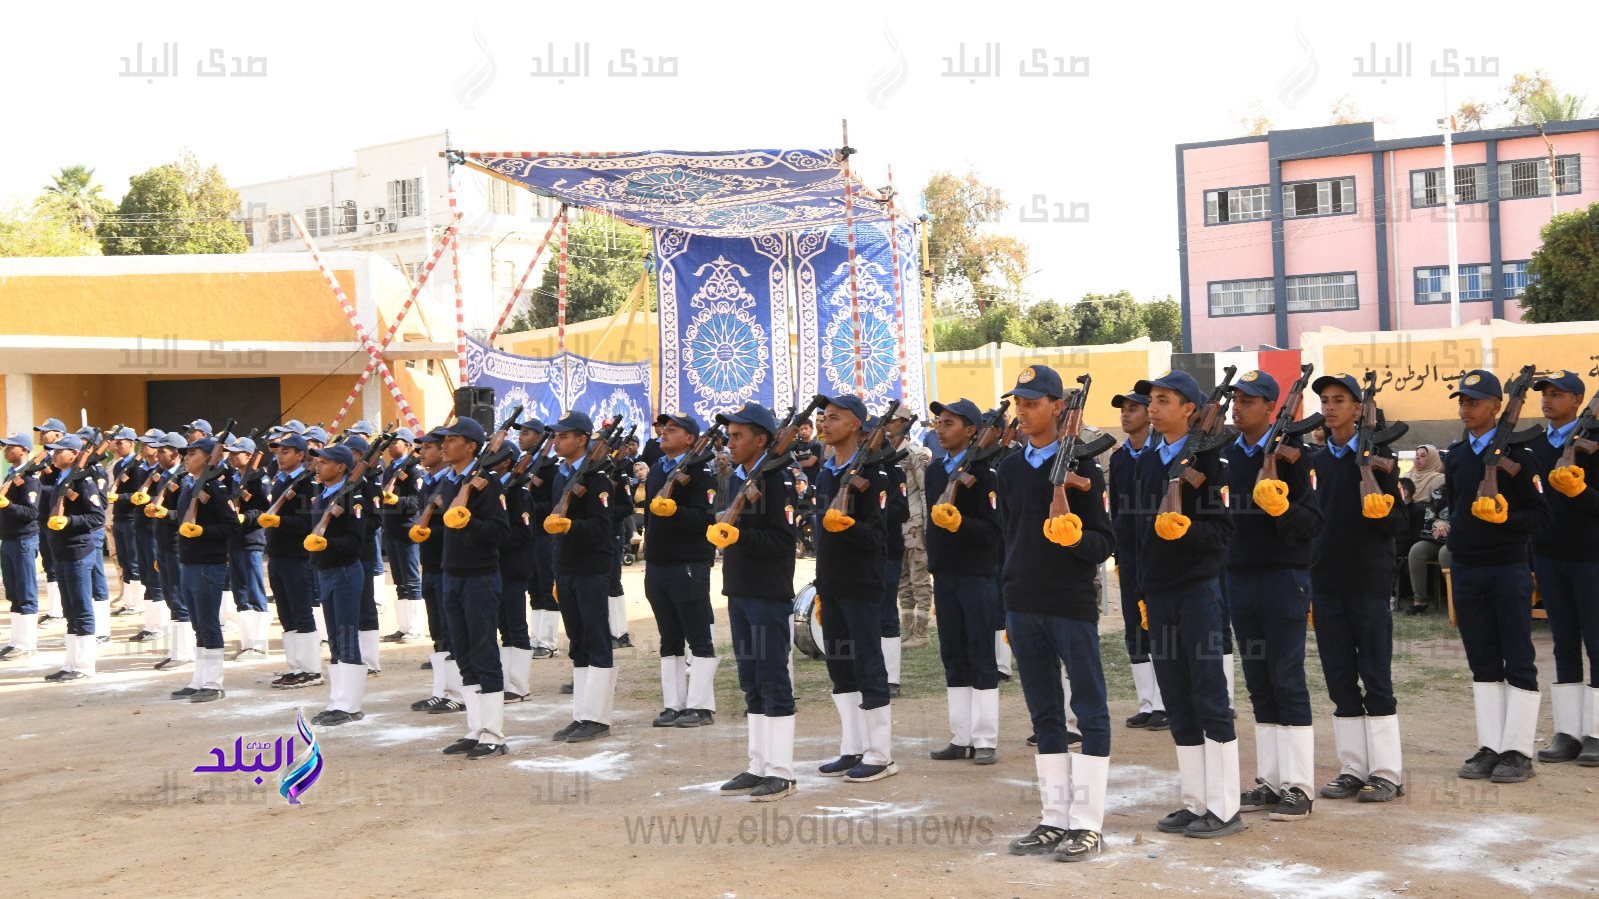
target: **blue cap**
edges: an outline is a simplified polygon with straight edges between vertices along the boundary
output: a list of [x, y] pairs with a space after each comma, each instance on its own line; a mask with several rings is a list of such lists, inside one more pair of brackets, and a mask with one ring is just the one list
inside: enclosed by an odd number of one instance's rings
[[337, 444], [309, 450], [312, 456], [328, 459], [336, 463], [344, 465], [348, 468], [355, 464], [355, 456], [347, 444]]
[[442, 436], [459, 436], [476, 443], [481, 446], [487, 442], [487, 434], [482, 424], [475, 419], [458, 417], [455, 423], [450, 427], [438, 429]]
[[1012, 390], [1002, 395], [1004, 398], [1014, 396], [1019, 398], [1032, 399], [1047, 397], [1059, 399], [1064, 397], [1064, 392], [1059, 374], [1051, 366], [1035, 364], [1024, 368], [1019, 374], [1015, 385]]
[[1576, 373], [1568, 370], [1563, 370], [1556, 373], [1551, 373], [1534, 381], [1531, 388], [1543, 392], [1548, 386], [1580, 396], [1586, 396], [1585, 383]]
[[161, 438], [160, 442], [153, 445], [167, 448], [181, 450], [186, 449], [188, 444], [186, 439], [182, 435], [177, 432], [168, 432]]
[[1134, 387], [1134, 393], [1151, 395], [1154, 388], [1162, 388], [1176, 391], [1188, 401], [1197, 404], [1204, 402], [1205, 395], [1192, 375], [1184, 371], [1176, 370], [1167, 372], [1152, 380], [1139, 380]]
[[417, 438], [415, 442], [418, 444], [434, 444], [441, 443], [444, 435], [442, 427], [436, 428]]
[[133, 440], [137, 439], [137, 434], [132, 428], [124, 426], [112, 434], [107, 435], [107, 439], [114, 440]]
[[30, 434], [20, 432], [8, 438], [0, 438], [0, 445], [21, 447], [28, 452], [32, 452], [34, 445]]
[[1242, 373], [1230, 387], [1234, 392], [1261, 398], [1275, 404], [1280, 394], [1280, 388], [1274, 377], [1265, 371], [1253, 370]]
[[247, 437], [243, 437], [233, 441], [225, 447], [227, 452], [236, 452], [253, 453], [257, 450], [257, 446], [254, 440]]
[[771, 436], [775, 436], [778, 426], [773, 412], [760, 404], [751, 401], [746, 403], [740, 408], [732, 412], [720, 413], [716, 416], [716, 422], [724, 426], [735, 423], [743, 424], [759, 428]]
[[166, 435], [165, 431], [155, 428], [151, 428], [138, 437], [137, 441], [148, 446], [154, 446], [159, 444]]
[[1473, 370], [1464, 375], [1457, 390], [1450, 394], [1450, 399], [1461, 396], [1481, 400], [1503, 398], [1502, 386], [1498, 378], [1492, 372], [1485, 370]]
[[1358, 400], [1362, 398], [1362, 391], [1359, 383], [1354, 376], [1346, 373], [1342, 373], [1334, 375], [1325, 375], [1315, 380], [1312, 385], [1312, 392], [1321, 397], [1327, 387], [1336, 386], [1342, 387], [1350, 393], [1352, 397]]
[[198, 418], [188, 424], [189, 429], [194, 432], [198, 432], [210, 437], [214, 432], [212, 425], [207, 420]]
[[394, 439], [397, 441], [402, 441], [409, 444], [415, 442], [415, 434], [409, 427], [400, 427], [394, 433]]
[[528, 416], [530, 417], [520, 419], [509, 426], [513, 429], [532, 431], [542, 431], [545, 426], [543, 422], [535, 416]]
[[487, 455], [479, 461], [484, 467], [491, 468], [507, 461], [513, 464], [518, 460], [521, 454], [519, 449], [510, 441], [504, 441], [496, 452]]
[[329, 442], [329, 437], [325, 429], [319, 426], [313, 426], [306, 429], [302, 436], [309, 442], [311, 441], [325, 443]]
[[563, 413], [559, 420], [552, 426], [552, 430], [558, 433], [571, 432], [593, 433], [594, 428], [592, 420], [588, 415], [576, 410], [570, 410]]
[[373, 424], [365, 420], [361, 420], [346, 430], [346, 434], [359, 435], [370, 437], [374, 434], [375, 429]]
[[368, 440], [363, 435], [352, 433], [347, 433], [341, 445], [348, 447], [354, 455], [365, 455], [370, 448]]
[[855, 415], [861, 422], [863, 427], [866, 427], [868, 422], [872, 417], [863, 401], [857, 397], [847, 394], [825, 399], [825, 406], [837, 406]]
[[46, 445], [46, 449], [53, 450], [69, 450], [78, 451], [84, 449], [84, 443], [83, 439], [75, 434], [66, 434], [55, 442]]
[[655, 422], [656, 426], [662, 426], [670, 422], [679, 425], [693, 437], [698, 437], [701, 432], [701, 427], [698, 421], [690, 415], [680, 413], [663, 413], [656, 418]]
[[1114, 408], [1121, 408], [1129, 403], [1147, 407], [1150, 403], [1150, 397], [1146, 394], [1135, 390], [1125, 394], [1119, 394], [1112, 397], [1111, 404]]
[[309, 445], [304, 436], [297, 434], [290, 433], [276, 439], [268, 445], [279, 448], [288, 448], [304, 452], [308, 450]]
[[189, 443], [186, 448], [186, 451], [199, 451], [208, 455], [217, 447], [218, 443], [214, 438], [208, 437], [205, 437]]
[[940, 415], [946, 411], [965, 420], [971, 425], [980, 425], [983, 417], [981, 412], [974, 402], [964, 397], [952, 403], [947, 404], [934, 402], [929, 405], [929, 409], [935, 416]]
[[48, 418], [41, 424], [33, 428], [34, 431], [40, 432], [55, 431], [66, 432], [67, 428], [61, 420], [56, 418]]

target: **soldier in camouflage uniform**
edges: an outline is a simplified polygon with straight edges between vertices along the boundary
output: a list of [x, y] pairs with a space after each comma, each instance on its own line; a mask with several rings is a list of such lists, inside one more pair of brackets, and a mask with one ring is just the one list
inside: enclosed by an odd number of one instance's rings
[[903, 444], [908, 456], [899, 464], [905, 474], [906, 494], [909, 506], [909, 519], [903, 526], [905, 548], [898, 594], [904, 649], [927, 645], [932, 601], [932, 581], [927, 565], [925, 526], [927, 511], [924, 485], [926, 468], [932, 458], [931, 451], [917, 442], [908, 440]]

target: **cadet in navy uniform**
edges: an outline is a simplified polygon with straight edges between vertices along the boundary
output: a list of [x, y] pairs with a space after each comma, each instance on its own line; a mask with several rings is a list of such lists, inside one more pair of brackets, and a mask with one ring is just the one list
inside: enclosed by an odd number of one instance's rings
[[44, 539], [49, 542], [61, 590], [67, 626], [65, 663], [60, 671], [45, 677], [46, 681], [59, 682], [80, 679], [94, 674], [97, 650], [92, 593], [92, 567], [100, 562], [94, 554], [102, 546], [93, 535], [104, 530], [105, 519], [104, 499], [99, 483], [90, 475], [70, 482], [73, 465], [80, 453], [90, 451], [77, 435], [64, 435], [45, 447], [53, 453], [52, 464], [57, 472], [55, 490], [57, 496], [65, 495], [59, 516], [50, 514]]
[[111, 530], [121, 582], [118, 607], [112, 615], [132, 615], [144, 612], [139, 549], [136, 531], [138, 510], [131, 500], [132, 495], [142, 483], [146, 473], [138, 454], [137, 433], [131, 428], [124, 427], [112, 434], [106, 435], [115, 458], [107, 475], [106, 498], [112, 512]]
[[796, 791], [793, 761], [795, 706], [789, 665], [797, 530], [795, 486], [785, 467], [778, 466], [760, 476], [778, 427], [772, 411], [749, 401], [737, 411], [716, 416], [727, 432], [727, 448], [735, 467], [729, 480], [728, 501], [743, 491], [750, 480], [759, 476], [759, 498], [745, 503], [735, 522], [710, 524], [705, 534], [710, 543], [723, 551], [722, 585], [727, 598], [733, 648], [746, 707], [748, 767], [720, 787], [722, 795], [750, 794], [752, 801], [777, 801]]
[[[47, 538], [39, 542], [39, 553], [46, 577], [44, 596], [45, 604], [38, 619], [41, 624], [63, 617], [63, 601], [52, 551], [52, 542]], [[46, 515], [53, 503], [54, 485], [60, 473], [47, 459], [47, 464], [39, 473], [40, 487], [39, 507]], [[66, 427], [60, 419], [50, 418], [33, 428], [38, 437], [34, 440], [37, 446], [46, 447], [66, 434]]]
[[[1114, 537], [1107, 510], [1104, 475], [1094, 459], [1076, 459], [1070, 471], [1086, 481], [1086, 489], [1066, 488], [1068, 512], [1051, 516], [1055, 487], [1049, 479], [1060, 448], [1058, 428], [1065, 394], [1059, 374], [1047, 365], [1031, 365], [1021, 371], [1012, 392], [1025, 451], [1008, 456], [997, 465], [998, 513], [1003, 535], [1002, 585], [1007, 601], [1006, 628], [1037, 741], [1035, 765], [1042, 804], [1041, 824], [1009, 845], [1013, 855], [1050, 854], [1058, 861], [1080, 861], [1101, 852], [1110, 745], [1110, 722], [1098, 638], [1098, 594], [1093, 583], [1097, 569], [1111, 553]], [[1066, 703], [1073, 705], [1083, 738], [1081, 754], [1068, 755]], [[1062, 664], [1071, 684], [1069, 701], [1062, 689]]]
[[612, 644], [616, 648], [629, 648], [633, 646], [628, 630], [629, 624], [624, 587], [621, 577], [623, 568], [624, 548], [632, 531], [632, 520], [635, 510], [633, 497], [640, 480], [633, 470], [637, 460], [638, 444], [636, 438], [628, 438], [611, 467], [613, 486], [610, 505], [613, 527], [612, 557], [608, 601], [608, 618]]
[[1478, 750], [1459, 770], [1459, 777], [1505, 783], [1523, 782], [1533, 776], [1532, 754], [1541, 700], [1531, 633], [1531, 598], [1533, 586], [1529, 565], [1528, 538], [1548, 525], [1550, 518], [1533, 454], [1526, 446], [1508, 446], [1504, 457], [1522, 465], [1517, 475], [1500, 469], [1496, 497], [1477, 497], [1484, 472], [1482, 455], [1494, 439], [1504, 392], [1498, 378], [1486, 370], [1467, 372], [1451, 397], [1459, 400], [1459, 416], [1469, 434], [1452, 446], [1445, 460], [1445, 485], [1450, 507], [1450, 527], [1446, 543], [1451, 553], [1452, 601], [1473, 680]]
[[[903, 529], [910, 516], [907, 475], [901, 464], [888, 464], [883, 467], [888, 479], [884, 517], [885, 556], [884, 591], [880, 606], [879, 628], [886, 676], [891, 697], [899, 697], [902, 654], [902, 641], [899, 611], [899, 594], [906, 553], [906, 541]], [[902, 406], [896, 409], [894, 419], [909, 421], [912, 417], [911, 411]], [[885, 441], [884, 450], [899, 450], [908, 435], [902, 434], [895, 443]]]
[[[95, 634], [97, 643], [110, 643], [110, 594], [104, 566], [107, 531], [103, 528], [93, 535], [95, 546], [91, 568], [91, 592], [95, 623]], [[91, 452], [91, 458], [86, 467], [87, 477], [94, 480], [99, 488], [103, 499], [108, 489], [109, 475], [100, 463], [98, 454], [92, 453], [101, 434], [91, 427], [83, 427], [76, 433], [84, 443], [85, 451]]]
[[[948, 404], [933, 402], [929, 407], [934, 416], [933, 429], [945, 456], [929, 463], [924, 474], [930, 526], [926, 530], [928, 567], [932, 576], [940, 655], [944, 670], [951, 741], [946, 747], [930, 752], [933, 760], [972, 760], [979, 765], [995, 764], [999, 721], [998, 674], [994, 656], [993, 623], [997, 614], [1000, 535], [995, 474], [989, 461], [967, 463], [983, 414], [971, 400], [963, 398]], [[934, 505], [963, 464], [975, 482], [958, 488], [952, 504]]]
[[[1224, 449], [1230, 503], [1236, 532], [1227, 547], [1223, 584], [1237, 645], [1242, 647], [1243, 669], [1254, 712], [1257, 786], [1242, 795], [1240, 811], [1268, 811], [1272, 821], [1302, 821], [1313, 809], [1314, 747], [1313, 719], [1305, 671], [1305, 642], [1310, 600], [1308, 567], [1312, 539], [1321, 525], [1320, 508], [1314, 501], [1307, 452], [1297, 463], [1278, 458], [1275, 479], [1259, 480], [1281, 388], [1268, 372], [1254, 370], [1243, 373], [1233, 385], [1232, 417], [1240, 437]], [[1287, 437], [1284, 444], [1304, 448], [1298, 438]]]
[[[363, 507], [361, 522], [363, 537], [360, 553], [364, 576], [360, 598], [358, 642], [361, 658], [369, 677], [381, 676], [380, 647], [380, 608], [377, 595], [377, 585], [384, 571], [379, 551], [381, 512], [380, 486], [375, 480], [382, 466], [374, 464], [362, 475], [361, 481], [353, 485], [353, 493]], [[345, 432], [342, 444], [351, 450], [353, 456], [358, 459], [365, 457], [371, 447], [366, 433], [371, 427], [364, 422], [358, 422], [357, 427]]]
[[312, 606], [317, 593], [317, 574], [304, 542], [314, 527], [312, 507], [321, 490], [312, 467], [321, 464], [307, 459], [308, 445], [303, 436], [285, 431], [271, 443], [277, 470], [269, 486], [274, 503], [291, 487], [295, 495], [280, 504], [277, 514], [257, 514], [256, 521], [264, 531], [269, 583], [282, 632], [284, 662], [288, 670], [272, 681], [271, 686], [282, 689], [296, 689], [322, 683], [321, 652]]
[[[554, 537], [553, 558], [557, 599], [569, 642], [569, 654], [573, 667], [573, 721], [552, 735], [557, 742], [583, 742], [609, 735], [617, 675], [612, 652], [608, 594], [614, 544], [611, 503], [623, 500], [609, 496], [615, 485], [606, 471], [590, 471], [582, 477], [582, 495], [572, 494], [564, 516], [548, 515], [542, 528]], [[593, 423], [586, 414], [568, 410], [553, 427], [555, 451], [561, 458], [552, 487], [554, 497], [560, 497], [587, 453]]]
[[[553, 537], [543, 531], [542, 522], [549, 515], [553, 502], [554, 465], [558, 462], [550, 442], [545, 442], [541, 458], [531, 463], [527, 470], [527, 487], [530, 503], [531, 533], [528, 594], [532, 617], [530, 639], [533, 659], [553, 658], [559, 645], [560, 611], [554, 597]], [[542, 439], [545, 426], [538, 418], [529, 418], [518, 424], [520, 448], [524, 453], [533, 451]]]
[[267, 535], [258, 523], [259, 516], [270, 505], [264, 469], [251, 472], [247, 466], [258, 449], [253, 438], [238, 438], [226, 447], [233, 470], [229, 476], [232, 481], [240, 527], [230, 537], [228, 549], [228, 572], [236, 607], [240, 633], [238, 650], [233, 657], [234, 661], [246, 657], [263, 658], [268, 652], [270, 625], [264, 570], [262, 565]]
[[527, 488], [522, 484], [510, 485], [511, 471], [521, 453], [507, 441], [489, 468], [500, 481], [504, 490], [509, 530], [499, 552], [500, 600], [497, 621], [500, 638], [499, 655], [504, 681], [504, 698], [506, 702], [525, 702], [530, 696], [530, 668], [532, 657], [526, 600], [530, 577], [531, 535], [535, 527], [542, 531], [541, 523], [535, 524], [531, 517], [531, 505]]
[[136, 480], [125, 486], [125, 493], [117, 500], [129, 502], [140, 568], [140, 597], [145, 605], [141, 630], [130, 638], [128, 642], [154, 642], [162, 639], [169, 631], [170, 611], [165, 596], [162, 576], [156, 569], [157, 553], [156, 520], [145, 516], [142, 509], [152, 494], [138, 494], [148, 481], [153, 492], [155, 481], [151, 479], [161, 471], [159, 446], [167, 434], [159, 429], [149, 429], [136, 440], [145, 456]]
[[172, 693], [171, 698], [203, 703], [223, 698], [224, 643], [219, 612], [223, 589], [228, 577], [229, 543], [240, 527], [234, 503], [234, 483], [226, 473], [207, 480], [209, 458], [219, 441], [205, 436], [186, 447], [183, 462], [189, 476], [168, 518], [182, 521], [191, 502], [196, 510], [194, 523], [180, 523], [177, 550], [185, 602], [191, 613], [197, 648], [195, 665], [189, 685]]
[[891, 700], [882, 652], [880, 626], [885, 566], [885, 512], [889, 479], [880, 466], [864, 467], [857, 473], [868, 485], [848, 498], [842, 518], [829, 508], [838, 492], [849, 488], [842, 481], [865, 448], [861, 441], [870, 416], [862, 400], [848, 395], [830, 398], [821, 415], [821, 435], [831, 454], [817, 471], [814, 530], [817, 550], [816, 589], [821, 613], [827, 666], [841, 725], [840, 757], [818, 769], [825, 776], [842, 776], [849, 782], [875, 781], [898, 773], [891, 749], [892, 719]]
[[410, 428], [396, 429], [395, 438], [386, 451], [388, 459], [379, 476], [379, 485], [388, 484], [388, 491], [381, 494], [381, 550], [396, 590], [396, 631], [384, 637], [384, 641], [404, 643], [419, 640], [426, 613], [422, 596], [419, 545], [410, 539], [408, 529], [420, 510], [418, 491], [421, 475], [412, 450], [416, 435]]
[[440, 430], [448, 484], [441, 487], [453, 501], [469, 485], [472, 491], [468, 502], [444, 513], [442, 598], [452, 650], [461, 671], [467, 716], [467, 735], [444, 749], [445, 754], [464, 754], [472, 761], [505, 754], [504, 680], [496, 641], [501, 587], [499, 567], [500, 546], [509, 536], [507, 504], [501, 481], [486, 469], [495, 459], [478, 460], [487, 440], [483, 426], [471, 418], [458, 418], [454, 425]]
[[[356, 458], [348, 445], [336, 444], [311, 451], [316, 478], [310, 515], [312, 530], [304, 539], [322, 598], [330, 653], [329, 676], [330, 686], [328, 706], [312, 720], [316, 725], [337, 726], [364, 719], [363, 703], [367, 670], [361, 656], [359, 637], [363, 582], [369, 581], [360, 556], [367, 538], [364, 518], [368, 512], [349, 479]], [[313, 531], [334, 501], [343, 508], [342, 514], [329, 516], [327, 528], [320, 537]]]
[[1131, 499], [1136, 493], [1135, 467], [1140, 456], [1150, 447], [1152, 436], [1148, 415], [1149, 397], [1134, 391], [1112, 397], [1112, 406], [1119, 410], [1121, 427], [1127, 438], [1112, 454], [1108, 467], [1108, 486], [1111, 516], [1116, 539], [1116, 573], [1119, 585], [1124, 626], [1124, 636], [1139, 706], [1138, 712], [1126, 719], [1126, 727], [1167, 731], [1169, 723], [1151, 659], [1149, 634], [1143, 622], [1142, 597], [1138, 579], [1137, 546], [1137, 515]]
[[[1549, 421], [1546, 436], [1529, 444], [1547, 489], [1545, 493], [1552, 524], [1533, 536], [1534, 565], [1553, 640], [1556, 678], [1550, 692], [1556, 734], [1548, 747], [1538, 752], [1539, 762], [1556, 762], [1573, 760], [1586, 767], [1599, 766], [1599, 626], [1599, 453], [1576, 448], [1572, 466], [1560, 465], [1567, 443], [1577, 438], [1595, 439], [1599, 434], [1574, 434], [1585, 396], [1585, 384], [1575, 372], [1563, 371], [1534, 382], [1533, 388], [1542, 392], [1542, 415]], [[1586, 649], [1589, 676], [1585, 681], [1583, 661]]]
[[[432, 690], [429, 698], [412, 703], [412, 710], [438, 714], [461, 712], [466, 708], [460, 669], [451, 652], [447, 622], [442, 605], [443, 509], [435, 507], [427, 528], [408, 529], [413, 540], [420, 535], [419, 548], [421, 582], [432, 652], [425, 666], [432, 671]], [[422, 473], [418, 496], [419, 506], [425, 508], [436, 501], [446, 506], [455, 494], [447, 489], [454, 483], [446, 477], [441, 444], [444, 436], [440, 427], [417, 438], [418, 455]]]
[[178, 496], [188, 478], [183, 462], [183, 455], [188, 445], [187, 439], [175, 432], [170, 432], [163, 437], [157, 452], [157, 462], [163, 473], [150, 490], [151, 501], [144, 506], [144, 515], [154, 519], [152, 526], [155, 546], [155, 563], [162, 582], [164, 596], [169, 611], [168, 630], [168, 655], [154, 666], [158, 671], [193, 663], [196, 656], [196, 637], [191, 612], [183, 588], [177, 542], [181, 514], [173, 515]]
[[[1244, 829], [1238, 812], [1240, 796], [1238, 749], [1223, 663], [1228, 625], [1219, 584], [1220, 565], [1233, 530], [1225, 499], [1226, 476], [1219, 448], [1202, 452], [1187, 447], [1189, 422], [1206, 395], [1188, 372], [1174, 371], [1136, 384], [1133, 392], [1150, 396], [1149, 415], [1158, 439], [1138, 460], [1135, 470], [1138, 488], [1132, 502], [1138, 518], [1137, 553], [1139, 583], [1147, 609], [1152, 656], [1178, 757], [1183, 806], [1158, 821], [1160, 831], [1200, 838], [1221, 837]], [[1181, 511], [1164, 513], [1157, 512], [1168, 489], [1168, 469], [1180, 457], [1192, 457], [1191, 468], [1205, 479], [1198, 489], [1181, 482]]]
[[1362, 391], [1354, 376], [1339, 374], [1320, 377], [1313, 383], [1329, 435], [1325, 446], [1312, 455], [1310, 465], [1323, 524], [1313, 540], [1310, 573], [1318, 653], [1334, 710], [1334, 737], [1341, 772], [1318, 790], [1322, 798], [1384, 802], [1403, 794], [1403, 758], [1391, 672], [1392, 646], [1391, 592], [1397, 565], [1395, 538], [1409, 526], [1398, 489], [1398, 471], [1371, 470], [1381, 493], [1362, 498], [1357, 427]]
[[[710, 577], [716, 548], [706, 541], [706, 529], [715, 521], [716, 481], [701, 462], [690, 466], [685, 457], [702, 430], [698, 421], [685, 414], [662, 414], [656, 421], [661, 457], [649, 470], [645, 485], [649, 513], [646, 517], [644, 593], [653, 611], [660, 638], [660, 677], [664, 708], [653, 724], [658, 727], [695, 727], [713, 724], [715, 707], [715, 675], [719, 664], [712, 638], [713, 615], [710, 597]], [[674, 486], [671, 497], [659, 496], [671, 475], [687, 474], [689, 483]]]
[[33, 441], [27, 433], [19, 433], [0, 441], [0, 446], [5, 446], [4, 457], [10, 468], [7, 478], [0, 486], [0, 578], [10, 605], [10, 641], [0, 649], [0, 661], [33, 657], [37, 648], [38, 593], [35, 557], [38, 551], [40, 511], [37, 504], [41, 493], [38, 477], [32, 474], [22, 477], [16, 475], [16, 469], [26, 464], [33, 451]]

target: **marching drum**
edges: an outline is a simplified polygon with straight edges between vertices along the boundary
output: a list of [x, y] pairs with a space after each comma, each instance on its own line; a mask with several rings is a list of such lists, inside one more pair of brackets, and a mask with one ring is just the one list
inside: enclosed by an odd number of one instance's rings
[[824, 658], [820, 608], [814, 584], [807, 584], [797, 595], [794, 602], [793, 616], [794, 646], [807, 656], [814, 659]]

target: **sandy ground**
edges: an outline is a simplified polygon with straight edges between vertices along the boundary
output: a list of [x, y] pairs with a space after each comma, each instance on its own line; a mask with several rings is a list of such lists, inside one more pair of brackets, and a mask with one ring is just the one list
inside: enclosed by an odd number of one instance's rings
[[[1529, 784], [1498, 787], [1459, 781], [1453, 771], [1473, 747], [1469, 676], [1447, 625], [1401, 623], [1396, 659], [1409, 795], [1387, 807], [1321, 801], [1305, 824], [1275, 823], [1253, 814], [1244, 833], [1216, 842], [1159, 834], [1152, 823], [1179, 803], [1170, 735], [1121, 728], [1134, 706], [1116, 611], [1106, 621], [1105, 659], [1112, 683], [1113, 745], [1106, 851], [1100, 860], [1072, 866], [1006, 854], [1006, 841], [1034, 826], [1038, 812], [1026, 714], [1017, 683], [1003, 686], [1000, 763], [990, 769], [926, 758], [948, 739], [936, 645], [906, 654], [905, 697], [895, 703], [896, 778], [859, 786], [815, 775], [815, 765], [836, 754], [837, 724], [820, 662], [797, 660], [799, 793], [775, 805], [719, 797], [715, 787], [745, 764], [745, 730], [730, 665], [724, 665], [716, 725], [684, 732], [650, 727], [659, 705], [653, 631], [638, 566], [626, 575], [636, 650], [622, 651], [617, 721], [611, 738], [569, 747], [547, 738], [570, 717], [558, 688], [571, 672], [564, 660], [533, 663], [534, 702], [507, 707], [510, 757], [473, 763], [438, 752], [464, 728], [464, 717], [409, 712], [409, 702], [427, 696], [426, 647], [383, 648], [384, 676], [369, 682], [365, 722], [318, 730], [326, 771], [297, 808], [278, 797], [271, 773], [259, 787], [249, 773], [193, 774], [215, 747], [292, 735], [296, 708], [320, 711], [326, 692], [269, 689], [278, 656], [252, 664], [228, 665], [226, 700], [206, 706], [166, 699], [190, 674], [156, 672], [128, 637], [137, 618], [115, 617], [116, 644], [103, 650], [97, 678], [51, 686], [39, 679], [60, 665], [62, 628], [46, 628], [37, 658], [0, 665], [0, 815], [9, 851], [1, 867], [7, 895], [238, 895], [285, 888], [360, 895], [521, 894], [558, 890], [579, 894], [731, 896], [804, 894], [1037, 895], [1077, 888], [1115, 896], [1165, 892], [1324, 896], [1593, 892], [1599, 885], [1599, 839], [1593, 835], [1599, 770], [1547, 764]], [[1335, 773], [1329, 710], [1318, 695], [1318, 780]], [[1246, 700], [1239, 703], [1245, 781], [1253, 770], [1252, 724]], [[1539, 654], [1548, 679], [1548, 632], [1539, 630]], [[719, 609], [718, 644], [728, 656], [725, 616]]]

